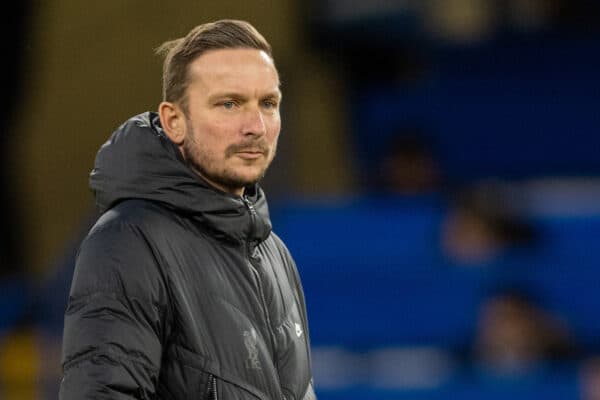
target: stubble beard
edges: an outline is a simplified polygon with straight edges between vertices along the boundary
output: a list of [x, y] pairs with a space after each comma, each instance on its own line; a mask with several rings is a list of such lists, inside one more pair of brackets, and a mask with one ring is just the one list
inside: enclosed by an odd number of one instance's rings
[[270, 150], [264, 140], [259, 139], [243, 143], [230, 145], [226, 148], [224, 156], [224, 163], [238, 152], [249, 147], [261, 149], [268, 161], [260, 172], [255, 178], [249, 179], [238, 174], [231, 168], [226, 165], [220, 165], [214, 154], [201, 147], [195, 139], [194, 131], [188, 122], [188, 132], [182, 148], [184, 158], [192, 170], [202, 178], [225, 188], [227, 191], [232, 192], [238, 189], [252, 186], [259, 182], [264, 176], [268, 167], [276, 154], [276, 145]]

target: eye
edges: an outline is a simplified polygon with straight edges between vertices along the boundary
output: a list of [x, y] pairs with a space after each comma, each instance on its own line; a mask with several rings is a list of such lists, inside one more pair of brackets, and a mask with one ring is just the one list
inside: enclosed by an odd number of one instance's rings
[[270, 100], [265, 100], [261, 103], [263, 103], [263, 107], [267, 109], [273, 109], [277, 108], [278, 104], [276, 101]]
[[226, 101], [221, 104], [224, 108], [229, 110], [234, 108], [236, 104], [235, 103], [234, 101]]

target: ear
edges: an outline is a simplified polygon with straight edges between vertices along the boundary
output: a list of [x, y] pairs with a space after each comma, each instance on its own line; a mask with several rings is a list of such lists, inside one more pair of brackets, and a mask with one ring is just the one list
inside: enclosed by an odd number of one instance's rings
[[160, 103], [158, 110], [161, 124], [163, 129], [170, 140], [177, 145], [181, 145], [185, 139], [186, 131], [186, 124], [184, 112], [178, 105], [170, 102], [164, 101]]

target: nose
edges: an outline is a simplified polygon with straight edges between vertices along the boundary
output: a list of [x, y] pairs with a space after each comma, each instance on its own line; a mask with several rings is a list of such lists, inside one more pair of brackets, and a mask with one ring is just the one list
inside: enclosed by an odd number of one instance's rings
[[250, 108], [245, 114], [245, 121], [243, 131], [244, 135], [251, 136], [263, 136], [266, 132], [266, 128], [263, 114], [259, 108]]

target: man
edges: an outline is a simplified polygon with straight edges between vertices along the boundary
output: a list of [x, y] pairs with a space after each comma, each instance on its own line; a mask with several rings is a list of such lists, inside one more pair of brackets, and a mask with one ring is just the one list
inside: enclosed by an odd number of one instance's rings
[[163, 44], [160, 50], [166, 52], [163, 79], [163, 98], [157, 113], [143, 113], [124, 123], [99, 150], [89, 183], [103, 214], [80, 246], [66, 314], [63, 347], [63, 377], [60, 399], [314, 399], [307, 322], [303, 294], [294, 262], [281, 240], [272, 232], [265, 195], [257, 184], [275, 155], [280, 126], [280, 83], [269, 44], [248, 22], [223, 20], [195, 27], [186, 37]]

